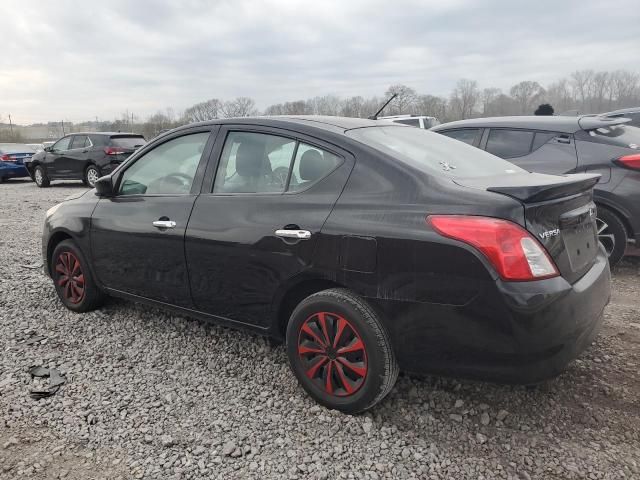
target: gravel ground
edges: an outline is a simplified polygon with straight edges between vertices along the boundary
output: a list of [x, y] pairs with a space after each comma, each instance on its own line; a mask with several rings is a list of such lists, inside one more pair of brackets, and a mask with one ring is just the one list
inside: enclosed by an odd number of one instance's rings
[[[606, 312], [605, 328], [593, 346], [560, 377], [534, 389], [431, 377], [419, 378], [401, 376], [393, 393], [380, 405], [366, 415], [351, 417], [316, 406], [297, 386], [281, 346], [273, 347], [260, 338], [120, 300], [111, 300], [101, 311], [79, 315], [67, 311], [56, 298], [51, 282], [40, 273], [40, 235], [45, 210], [83, 186], [70, 182], [39, 190], [33, 183], [14, 181], [0, 185], [0, 429], [0, 478], [56, 478], [79, 479], [108, 478], [330, 478], [507, 478], [518, 479], [543, 478], [640, 478], [640, 258], [627, 259], [614, 275], [614, 296]], [[27, 370], [35, 364], [59, 369], [68, 380], [53, 397], [34, 401], [28, 394], [35, 385]], [[38, 343], [26, 342], [35, 335], [47, 337]]]

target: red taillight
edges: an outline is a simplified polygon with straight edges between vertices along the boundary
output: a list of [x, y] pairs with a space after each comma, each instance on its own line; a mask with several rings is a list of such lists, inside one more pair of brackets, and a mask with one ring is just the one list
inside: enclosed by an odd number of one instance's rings
[[125, 152], [122, 148], [114, 147], [105, 147], [104, 150], [107, 155], [116, 155], [125, 153]]
[[640, 170], [640, 154], [632, 154], [630, 155], [626, 155], [618, 158], [615, 162], [616, 163], [623, 167], [635, 170]]
[[427, 222], [439, 233], [444, 236], [467, 243], [480, 251], [487, 257], [502, 279], [510, 281], [525, 281], [536, 280], [558, 276], [558, 271], [546, 251], [532, 235], [523, 228], [513, 222], [489, 217], [454, 215], [433, 215], [426, 218]]
[[10, 157], [8, 154], [3, 154], [5, 155], [1, 155], [0, 158], [1, 161], [9, 162], [13, 162], [17, 161], [15, 159]]

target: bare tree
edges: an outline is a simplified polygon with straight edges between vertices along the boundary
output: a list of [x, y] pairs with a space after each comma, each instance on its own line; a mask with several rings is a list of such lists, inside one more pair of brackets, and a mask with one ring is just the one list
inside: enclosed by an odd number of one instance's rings
[[510, 88], [510, 94], [518, 103], [520, 107], [520, 113], [524, 114], [531, 113], [533, 104], [544, 92], [544, 90], [538, 82], [532, 81], [523, 81]]
[[502, 92], [500, 88], [491, 87], [489, 88], [484, 88], [482, 91], [481, 98], [483, 111], [482, 112], [483, 116], [491, 116], [495, 115], [494, 111], [495, 109], [493, 103], [496, 99]]
[[209, 120], [218, 118], [221, 112], [222, 102], [215, 98], [193, 105], [185, 110], [183, 116], [185, 123], [190, 123]]
[[569, 88], [568, 80], [564, 78], [552, 84], [547, 88], [545, 95], [545, 100], [554, 107], [555, 112], [560, 113], [567, 111], [573, 108], [574, 104], [574, 101]]
[[255, 106], [255, 101], [248, 97], [236, 97], [238, 98], [223, 103], [220, 109], [222, 116], [227, 118], [252, 116], [257, 114], [258, 112]]
[[469, 118], [473, 115], [474, 109], [479, 100], [480, 95], [476, 81], [465, 79], [461, 79], [457, 82], [456, 86], [451, 95], [450, 104], [450, 109], [453, 119], [464, 119]]
[[348, 117], [365, 117], [364, 110], [365, 101], [363, 97], [359, 96], [355, 96], [342, 100], [340, 108], [340, 115]]
[[417, 113], [424, 115], [433, 116], [441, 120], [446, 118], [447, 102], [444, 98], [432, 95], [421, 95], [417, 97], [416, 106]]
[[387, 115], [410, 114], [415, 113], [417, 94], [413, 88], [401, 84], [397, 84], [389, 87], [385, 93], [387, 99], [396, 93], [396, 97], [386, 108], [386, 113], [383, 112], [382, 115]]
[[589, 87], [591, 79], [594, 73], [593, 70], [583, 70], [574, 72], [571, 75], [571, 84], [574, 93], [574, 97], [580, 99], [580, 110], [584, 110], [587, 109], [587, 100], [589, 92]]

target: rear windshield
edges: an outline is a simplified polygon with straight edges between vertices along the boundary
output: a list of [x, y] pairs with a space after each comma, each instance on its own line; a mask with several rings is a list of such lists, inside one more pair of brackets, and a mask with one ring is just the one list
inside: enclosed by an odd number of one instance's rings
[[[579, 139], [623, 147], [635, 149], [640, 149], [640, 128], [631, 126], [627, 124], [619, 124], [580, 132]], [[586, 134], [589, 136], [585, 138]]]
[[24, 144], [0, 143], [0, 152], [5, 154], [16, 153], [35, 153], [35, 150], [29, 146]]
[[111, 146], [116, 146], [116, 147], [136, 149], [142, 146], [146, 143], [144, 137], [138, 136], [128, 136], [124, 137], [111, 137]]
[[453, 177], [479, 177], [497, 175], [508, 173], [522, 173], [524, 170], [500, 158], [454, 139], [421, 129], [389, 126], [354, 129], [347, 131], [347, 135], [367, 145], [421, 170]]

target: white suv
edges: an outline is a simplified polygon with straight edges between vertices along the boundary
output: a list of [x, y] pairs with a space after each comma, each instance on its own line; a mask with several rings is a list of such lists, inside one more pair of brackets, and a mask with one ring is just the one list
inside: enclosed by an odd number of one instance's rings
[[427, 116], [415, 115], [411, 115], [405, 114], [407, 115], [383, 116], [377, 118], [380, 120], [388, 120], [394, 122], [412, 126], [424, 129], [429, 129], [432, 127], [440, 124], [439, 120], [435, 117]]

